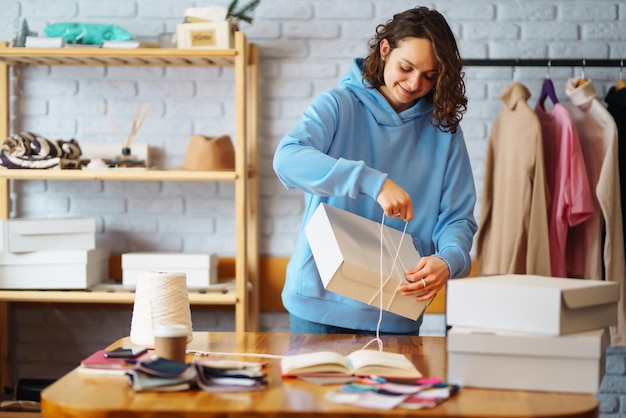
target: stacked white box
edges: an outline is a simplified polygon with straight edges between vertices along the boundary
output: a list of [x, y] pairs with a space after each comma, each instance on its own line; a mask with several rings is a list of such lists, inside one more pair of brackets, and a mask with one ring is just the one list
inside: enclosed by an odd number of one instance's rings
[[461, 385], [490, 388], [582, 393], [597, 393], [604, 371], [604, 353], [608, 344], [608, 327], [616, 324], [619, 284], [612, 282], [524, 275], [502, 275], [496, 276], [451, 280], [447, 288], [447, 324], [452, 327], [448, 334], [448, 379]]
[[96, 221], [92, 218], [35, 219], [15, 219], [0, 220], [0, 251], [15, 253], [22, 252], [57, 250], [88, 250], [96, 248]]
[[140, 273], [148, 271], [175, 272], [182, 272], [186, 274], [188, 288], [205, 288], [217, 283], [217, 270], [219, 259], [218, 254], [196, 254], [174, 253], [124, 253], [122, 256], [122, 271], [123, 275], [122, 280], [123, 285], [131, 287], [137, 285], [137, 278]]
[[108, 279], [108, 266], [109, 250], [96, 247], [96, 220], [92, 218], [30, 219], [12, 219], [0, 220], [0, 289], [28, 289], [32, 290], [69, 289], [85, 289]]
[[89, 250], [71, 250], [39, 251], [20, 253], [0, 252], [0, 289], [16, 289], [45, 290], [58, 289], [62, 290], [69, 289], [86, 289], [108, 279], [109, 250], [104, 248], [98, 248]]

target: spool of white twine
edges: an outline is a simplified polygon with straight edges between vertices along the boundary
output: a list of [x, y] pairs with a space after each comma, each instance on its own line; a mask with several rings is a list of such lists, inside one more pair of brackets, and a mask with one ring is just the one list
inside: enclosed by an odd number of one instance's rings
[[192, 330], [191, 313], [185, 273], [179, 272], [151, 272], [141, 272], [138, 277], [131, 323], [130, 338], [133, 343], [148, 347], [154, 347], [154, 328], [163, 325], [183, 325], [187, 327], [188, 331], [187, 341], [189, 342], [193, 339]]

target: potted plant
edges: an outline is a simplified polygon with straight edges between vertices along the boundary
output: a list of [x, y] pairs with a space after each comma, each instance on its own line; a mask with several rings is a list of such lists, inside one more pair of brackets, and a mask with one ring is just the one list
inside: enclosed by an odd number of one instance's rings
[[228, 11], [227, 18], [232, 22], [234, 30], [239, 30], [239, 22], [243, 21], [249, 24], [251, 24], [253, 20], [251, 14], [260, 3], [260, 0], [252, 0], [242, 7], [236, 10], [239, 0], [232, 0], [228, 7]]

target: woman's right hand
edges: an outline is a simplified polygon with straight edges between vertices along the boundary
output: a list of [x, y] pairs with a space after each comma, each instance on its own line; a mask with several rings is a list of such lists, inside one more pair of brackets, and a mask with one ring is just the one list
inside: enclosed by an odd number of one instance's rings
[[408, 222], [413, 218], [414, 214], [412, 204], [412, 200], [410, 196], [405, 190], [390, 179], [388, 177], [383, 184], [380, 192], [376, 200], [379, 203], [387, 217], [396, 217]]

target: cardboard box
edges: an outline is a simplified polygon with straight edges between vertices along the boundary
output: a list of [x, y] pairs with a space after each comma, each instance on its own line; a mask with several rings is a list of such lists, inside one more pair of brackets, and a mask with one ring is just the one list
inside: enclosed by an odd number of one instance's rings
[[620, 295], [618, 282], [547, 277], [531, 275], [500, 275], [495, 276], [450, 280], [447, 285], [447, 324], [451, 326], [461, 326], [552, 335], [561, 335], [608, 327], [617, 324], [617, 303]]
[[561, 336], [551, 336], [536, 334], [504, 332], [490, 332], [483, 329], [454, 327], [448, 331], [447, 341], [448, 361], [448, 381], [470, 387], [595, 394], [599, 389], [605, 371], [605, 351], [608, 345], [608, 331], [602, 329]]
[[35, 219], [15, 219], [0, 220], [0, 251], [17, 253], [22, 252], [57, 250], [86, 250], [96, 248], [96, 221], [92, 218]]
[[376, 307], [381, 307], [380, 298], [382, 288], [382, 306], [384, 310], [412, 319], [417, 319], [431, 302], [416, 302], [413, 296], [404, 296], [397, 292], [397, 287], [405, 281], [405, 271], [415, 266], [420, 259], [420, 255], [414, 245], [411, 236], [385, 225], [382, 232], [383, 255], [382, 260], [382, 278], [381, 273], [381, 224], [338, 208], [321, 203], [304, 229], [325, 289], [357, 300]]
[[86, 289], [108, 280], [109, 250], [104, 247], [90, 250], [74, 250], [40, 251], [24, 253], [12, 253], [4, 252], [0, 253], [0, 289], [44, 289], [48, 290], [55, 289]]
[[150, 271], [173, 272], [184, 272], [186, 276], [188, 288], [205, 288], [213, 284], [217, 283], [217, 270], [219, 259], [218, 254], [194, 254], [172, 253], [126, 253], [122, 255], [122, 271], [123, 275], [122, 280], [124, 286], [136, 286], [138, 275], [143, 272]]
[[183, 23], [177, 25], [177, 44], [178, 48], [195, 49], [229, 49], [234, 47], [234, 35], [232, 25], [230, 21], [219, 21], [217, 22]]

